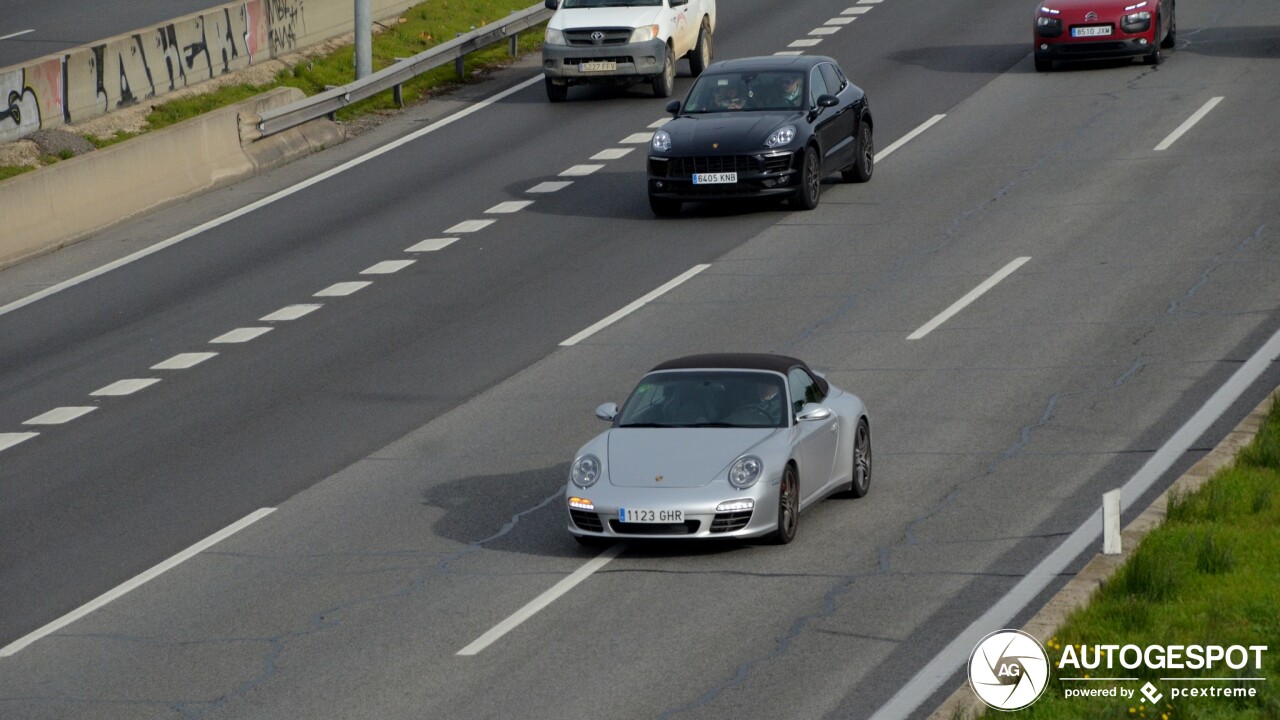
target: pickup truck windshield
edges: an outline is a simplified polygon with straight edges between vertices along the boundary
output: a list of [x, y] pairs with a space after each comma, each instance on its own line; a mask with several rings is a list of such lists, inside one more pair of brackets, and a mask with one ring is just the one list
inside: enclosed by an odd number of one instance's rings
[[563, 0], [562, 7], [569, 8], [621, 7], [640, 6], [663, 6], [663, 0]]

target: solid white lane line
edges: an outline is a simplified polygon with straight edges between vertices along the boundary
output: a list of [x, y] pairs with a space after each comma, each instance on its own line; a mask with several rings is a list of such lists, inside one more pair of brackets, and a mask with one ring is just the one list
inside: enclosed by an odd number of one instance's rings
[[0, 40], [5, 40], [17, 37], [31, 33], [35, 31], [34, 29], [30, 29], [21, 31], [2, 36], [0, 36]]
[[535, 201], [529, 200], [521, 200], [517, 201], [506, 201], [492, 207], [485, 211], [486, 214], [508, 214], [517, 212], [531, 205]]
[[864, 14], [870, 11], [872, 9], [869, 7], [850, 7], [841, 12], [842, 15], [857, 15]]
[[287, 306], [278, 310], [259, 319], [260, 322], [279, 322], [296, 320], [321, 308], [323, 304], [297, 304]]
[[[1065, 540], [980, 617], [972, 623], [919, 671], [884, 705], [871, 716], [871, 720], [894, 720], [908, 716], [964, 665], [972, 649], [983, 636], [997, 629], [1008, 628], [1015, 617], [1051, 583], [1061, 575], [1076, 557], [1099, 544], [1102, 528], [1100, 508], [1088, 518]], [[1232, 375], [1148, 460], [1121, 488], [1123, 510], [1127, 510], [1153, 486], [1231, 406], [1280, 356], [1280, 332], [1277, 332]]]
[[788, 47], [812, 47], [818, 45], [821, 41], [821, 39], [800, 39], [789, 43]]
[[[603, 150], [590, 158], [592, 160], [601, 160], [603, 161], [619, 159], [634, 151], [634, 148], [612, 148]], [[646, 138], [652, 137], [646, 134]]]
[[841, 26], [850, 24], [856, 20], [858, 17], [836, 17], [828, 20], [823, 24], [828, 25], [839, 25]]
[[159, 370], [176, 370], [187, 369], [214, 357], [219, 353], [213, 352], [198, 352], [196, 353], [184, 353], [176, 355], [151, 367], [150, 369]]
[[876, 154], [875, 159], [878, 162], [882, 160], [937, 123], [947, 116], [944, 114], [938, 114], [923, 123], [919, 126]]
[[711, 266], [707, 264], [699, 264], [616, 312], [559, 344], [563, 346], [572, 346], [638, 309], [688, 280]]
[[620, 141], [620, 144], [644, 144], [649, 142], [652, 137], [652, 133], [633, 133]]
[[450, 234], [471, 233], [476, 232], [489, 226], [496, 222], [494, 219], [477, 219], [473, 220], [467, 220], [459, 223], [444, 231]]
[[459, 238], [430, 238], [422, 241], [406, 249], [406, 252], [431, 252], [438, 251], [456, 242]]
[[808, 34], [812, 36], [826, 36], [833, 35], [841, 29], [840, 27], [832, 26], [823, 26], [811, 30]]
[[161, 563], [71, 612], [0, 649], [0, 657], [11, 656], [39, 639], [57, 631], [135, 589], [240, 531], [276, 510], [273, 508], [262, 508]]
[[1019, 257], [1005, 266], [931, 320], [907, 337], [908, 341], [922, 338], [928, 334], [992, 288], [1006, 277], [1030, 260], [1030, 257]]
[[143, 378], [141, 379], [127, 379], [121, 380], [94, 391], [89, 394], [92, 396], [123, 396], [132, 394], [161, 381], [157, 378]]
[[274, 329], [270, 327], [246, 327], [234, 329], [209, 341], [212, 344], [221, 344], [244, 343], [252, 340]]
[[1188, 131], [1202, 119], [1225, 98], [1221, 96], [1217, 96], [1212, 98], [1193, 114], [1160, 143], [1153, 149], [1156, 151], [1162, 151], [1167, 149], [1171, 146], [1184, 134]]
[[66, 423], [83, 416], [97, 409], [97, 406], [68, 406], [56, 408], [26, 421], [23, 425], [53, 425]]
[[646, 126], [652, 129], [656, 129], [661, 127], [670, 122], [673, 118], [662, 118]]
[[597, 164], [574, 165], [558, 174], [563, 177], [573, 177], [590, 175], [606, 166]]
[[547, 181], [534, 186], [525, 191], [529, 193], [553, 193], [572, 185], [572, 181]]
[[336, 283], [314, 294], [313, 297], [337, 297], [348, 296], [372, 284], [370, 281], [350, 281]]
[[542, 594], [455, 654], [462, 656], [474, 656], [563, 595], [622, 553], [625, 547], [623, 543], [617, 543], [604, 550], [601, 554], [589, 561]]
[[382, 261], [361, 271], [361, 275], [379, 275], [395, 273], [415, 263], [417, 260], [402, 260]]
[[40, 434], [37, 432], [23, 432], [21, 433], [0, 433], [0, 451], [13, 447]]
[[401, 138], [287, 188], [165, 240], [66, 281], [51, 286], [29, 296], [0, 307], [0, 316], [7, 313], [87, 281], [214, 228], [303, 190], [417, 139], [490, 106], [514, 94], [544, 81], [540, 74]]

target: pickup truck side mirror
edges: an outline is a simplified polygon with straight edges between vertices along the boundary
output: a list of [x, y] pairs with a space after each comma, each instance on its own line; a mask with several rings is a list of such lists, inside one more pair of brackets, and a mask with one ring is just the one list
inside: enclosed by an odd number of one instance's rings
[[544, 4], [546, 8], [553, 11], [557, 9], [559, 0], [545, 0]]
[[669, 4], [671, 8], [687, 5], [689, 0], [669, 0]]

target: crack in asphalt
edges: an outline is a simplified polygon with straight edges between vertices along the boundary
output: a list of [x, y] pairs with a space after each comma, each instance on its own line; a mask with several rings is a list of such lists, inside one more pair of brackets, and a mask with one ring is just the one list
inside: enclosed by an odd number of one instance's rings
[[[1180, 313], [1182, 304], [1192, 299], [1202, 287], [1210, 281], [1212, 274], [1222, 266], [1231, 262], [1224, 254], [1220, 253], [1214, 255], [1207, 266], [1202, 271], [1198, 280], [1185, 292], [1183, 296], [1170, 302], [1166, 311], [1166, 316], [1173, 316]], [[1262, 224], [1250, 235], [1243, 240], [1230, 252], [1230, 256], [1238, 256], [1246, 250], [1248, 246], [1262, 238], [1267, 228], [1267, 224]]]

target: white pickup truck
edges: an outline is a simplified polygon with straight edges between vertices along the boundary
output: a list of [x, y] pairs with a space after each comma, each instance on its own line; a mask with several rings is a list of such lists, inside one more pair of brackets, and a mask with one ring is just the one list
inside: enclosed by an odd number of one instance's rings
[[546, 7], [556, 11], [548, 23], [542, 53], [544, 77], [548, 98], [553, 102], [565, 101], [570, 84], [609, 84], [628, 85], [650, 81], [655, 97], [666, 98], [673, 94], [677, 60], [689, 57], [692, 75], [698, 76], [712, 60], [712, 39], [716, 16], [715, 0], [545, 0]]

